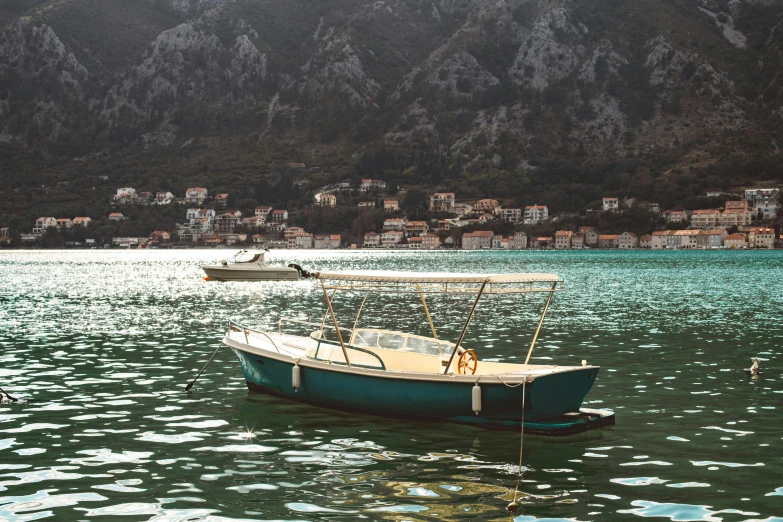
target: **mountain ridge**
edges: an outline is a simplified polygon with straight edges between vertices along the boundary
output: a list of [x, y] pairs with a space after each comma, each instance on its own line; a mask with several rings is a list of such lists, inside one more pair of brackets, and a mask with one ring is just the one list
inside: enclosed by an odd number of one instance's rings
[[[673, 200], [671, 183], [690, 196], [706, 183], [729, 186], [752, 180], [778, 180], [775, 162], [783, 114], [781, 7], [772, 2], [745, 0], [692, 0], [676, 3], [629, 0], [390, 0], [367, 3], [356, 0], [293, 1], [207, 0], [73, 0], [66, 2], [18, 0], [0, 16], [0, 150], [7, 166], [1, 188], [23, 183], [71, 182], [76, 157], [83, 172], [117, 172], [117, 181], [158, 176], [159, 157], [170, 155], [182, 184], [219, 176], [234, 163], [229, 189], [240, 192], [259, 175], [275, 178], [287, 160], [320, 164], [333, 178], [382, 174], [399, 183], [429, 185], [478, 193], [489, 189], [480, 180], [493, 179], [523, 202], [560, 190], [571, 200], [581, 185], [640, 197], [632, 180], [647, 179], [648, 199]], [[619, 186], [607, 180], [615, 174], [592, 175], [588, 172], [607, 162], [624, 165]], [[398, 158], [384, 161], [362, 161], [363, 157]], [[727, 173], [738, 165], [741, 175]]]

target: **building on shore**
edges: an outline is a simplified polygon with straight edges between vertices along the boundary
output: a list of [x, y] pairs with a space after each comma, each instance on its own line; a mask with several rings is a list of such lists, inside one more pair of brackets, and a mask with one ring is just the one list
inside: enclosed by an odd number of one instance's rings
[[359, 189], [361, 192], [376, 191], [384, 190], [386, 188], [386, 184], [384, 180], [368, 179], [362, 179]]
[[618, 248], [623, 249], [635, 249], [639, 247], [639, 237], [635, 234], [631, 232], [624, 232], [618, 236]]
[[429, 231], [429, 227], [425, 221], [408, 221], [404, 226], [404, 233], [406, 237], [410, 238], [415, 237], [419, 237], [425, 234]]
[[391, 218], [385, 220], [383, 224], [383, 231], [389, 231], [393, 230], [403, 232], [405, 228], [405, 224], [407, 223], [407, 220], [403, 218]]
[[378, 233], [374, 232], [369, 232], [364, 235], [363, 242], [363, 247], [373, 248], [378, 248], [381, 244], [381, 237]]
[[619, 235], [611, 234], [603, 234], [598, 236], [598, 248], [605, 249], [613, 249], [619, 247]]
[[513, 237], [509, 243], [509, 249], [516, 250], [520, 250], [528, 248], [528, 237], [526, 233], [522, 232], [516, 232]]
[[381, 246], [385, 248], [392, 248], [398, 245], [402, 240], [404, 236], [404, 232], [397, 230], [386, 230], [381, 235]]
[[324, 207], [336, 207], [337, 199], [336, 195], [332, 194], [321, 194], [318, 201], [318, 205]]
[[739, 233], [735, 233], [727, 236], [724, 240], [724, 247], [731, 249], [742, 249], [747, 248], [747, 241], [745, 236]]
[[474, 212], [479, 213], [491, 213], [495, 211], [495, 209], [499, 207], [498, 201], [494, 199], [480, 199], [474, 203], [473, 208]]
[[749, 226], [752, 220], [752, 214], [749, 208], [748, 201], [740, 200], [738, 201], [726, 201], [725, 205], [725, 209], [720, 218], [719, 223], [722, 227], [743, 226]]
[[313, 245], [314, 249], [336, 249], [340, 247], [341, 243], [341, 236], [338, 234], [328, 234], [324, 235], [315, 235], [313, 238]]
[[522, 209], [518, 208], [505, 208], [497, 207], [494, 212], [497, 217], [502, 220], [507, 222], [514, 223], [518, 223], [522, 221]]
[[770, 249], [774, 248], [775, 242], [775, 231], [773, 228], [759, 227], [753, 227], [748, 234], [748, 244], [749, 248], [754, 248], [758, 249], [763, 248]]
[[584, 236], [584, 246], [593, 248], [596, 247], [598, 242], [598, 238], [600, 234], [595, 228], [587, 226], [579, 227], [577, 234]]
[[664, 212], [664, 216], [668, 224], [669, 223], [686, 223], [689, 221], [687, 212], [683, 210], [669, 210]]
[[690, 249], [698, 248], [699, 244], [699, 240], [700, 230], [678, 230], [673, 234], [679, 241], [679, 248]]
[[555, 233], [555, 249], [571, 249], [572, 245], [573, 232], [565, 230], [560, 230]]
[[305, 232], [298, 232], [293, 234], [288, 237], [288, 248], [293, 249], [312, 249], [314, 246], [313, 235]]
[[467, 250], [492, 249], [492, 241], [494, 234], [492, 231], [476, 231], [474, 232], [462, 234], [462, 249]]
[[523, 220], [524, 224], [536, 224], [548, 220], [549, 216], [548, 207], [543, 205], [532, 205], [525, 207], [524, 216]]
[[639, 237], [639, 248], [646, 249], [650, 249], [652, 246], [652, 238], [651, 234], [645, 234]]
[[758, 214], [760, 213], [763, 219], [771, 219], [777, 216], [779, 202], [779, 189], [775, 188], [753, 188], [745, 190], [745, 200], [748, 201], [754, 213]]
[[690, 227], [698, 229], [711, 229], [716, 228], [720, 220], [721, 213], [718, 209], [703, 209], [701, 210], [694, 210], [692, 213]]
[[198, 187], [194, 187], [192, 188], [188, 188], [185, 193], [185, 202], [189, 204], [202, 205], [208, 196], [208, 192], [206, 188]]
[[434, 212], [452, 212], [455, 208], [455, 193], [434, 193], [430, 198], [430, 210]]
[[384, 200], [383, 203], [383, 207], [386, 212], [398, 212], [400, 209], [398, 200]]
[[438, 235], [428, 233], [421, 236], [422, 242], [422, 248], [426, 250], [434, 250], [440, 248], [440, 239]]

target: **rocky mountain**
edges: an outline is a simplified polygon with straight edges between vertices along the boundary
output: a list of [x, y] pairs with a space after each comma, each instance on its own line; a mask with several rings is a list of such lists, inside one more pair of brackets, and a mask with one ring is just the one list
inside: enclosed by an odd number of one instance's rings
[[521, 199], [552, 196], [564, 210], [586, 203], [602, 190], [616, 190], [630, 196], [675, 200], [678, 192], [708, 183], [724, 185], [777, 177], [776, 158], [783, 114], [783, 5], [773, 0], [381, 0], [8, 0], [0, 6], [0, 149], [3, 159], [0, 188], [44, 179], [69, 181], [75, 173], [112, 171], [118, 179], [129, 179], [166, 169], [183, 181], [220, 173], [236, 186], [289, 160], [323, 165], [337, 174], [385, 175], [405, 183], [424, 183], [479, 194], [495, 189]]

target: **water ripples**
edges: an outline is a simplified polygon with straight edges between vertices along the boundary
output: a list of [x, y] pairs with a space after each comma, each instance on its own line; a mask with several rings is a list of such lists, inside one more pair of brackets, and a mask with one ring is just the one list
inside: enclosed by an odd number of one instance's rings
[[[322, 298], [309, 281], [278, 283], [204, 283], [197, 265], [226, 257], [225, 251], [117, 252], [34, 252], [0, 253], [0, 364], [0, 386], [22, 400], [0, 403], [0, 520], [103, 519], [119, 515], [159, 521], [312, 520], [430, 520], [509, 520], [503, 508], [512, 498], [517, 473], [518, 435], [459, 426], [411, 422], [333, 412], [248, 393], [234, 354], [222, 349], [191, 394], [181, 392], [215, 348], [229, 319], [273, 329], [280, 315], [318, 321]], [[279, 255], [310, 269], [379, 268], [413, 270], [556, 272], [565, 277], [567, 290], [557, 296], [533, 358], [558, 364], [598, 363], [603, 369], [586, 405], [616, 409], [617, 427], [565, 438], [526, 437], [519, 515], [513, 520], [627, 520], [639, 517], [675, 520], [772, 520], [783, 515], [779, 418], [781, 386], [779, 317], [783, 307], [783, 254], [776, 252], [540, 252], [488, 253], [284, 252]], [[525, 350], [542, 300], [529, 296], [518, 301], [507, 297], [482, 302], [467, 341], [484, 360], [519, 360]], [[382, 296], [366, 305], [366, 326], [409, 329], [427, 335], [429, 327], [417, 302]], [[443, 338], [457, 337], [469, 299], [446, 296], [432, 298], [433, 319]], [[362, 296], [338, 296], [337, 312], [347, 318]], [[740, 371], [758, 354], [765, 374], [751, 380]]]

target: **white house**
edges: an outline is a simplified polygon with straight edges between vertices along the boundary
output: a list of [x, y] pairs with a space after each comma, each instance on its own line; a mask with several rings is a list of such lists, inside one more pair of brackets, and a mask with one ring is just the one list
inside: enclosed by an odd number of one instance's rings
[[318, 201], [319, 206], [335, 207], [337, 199], [334, 194], [320, 194], [320, 197]]
[[122, 204], [131, 204], [136, 202], [138, 198], [137, 194], [135, 189], [130, 187], [124, 187], [118, 189], [116, 194], [113, 199], [115, 203]]
[[385, 220], [383, 226], [383, 231], [389, 231], [393, 230], [398, 231], [403, 231], [405, 227], [407, 220], [403, 218], [391, 218]]
[[174, 199], [174, 195], [170, 192], [166, 191], [160, 191], [156, 193], [154, 202], [158, 205], [162, 205], [169, 204]]
[[266, 206], [260, 206], [255, 208], [254, 212], [255, 216], [260, 218], [264, 222], [268, 221], [268, 217], [272, 210], [272, 207]]
[[214, 209], [189, 208], [186, 212], [186, 219], [189, 221], [195, 219], [201, 219], [205, 218], [214, 219], [216, 215], [216, 213]]
[[777, 214], [779, 203], [779, 189], [775, 188], [755, 188], [745, 190], [745, 198], [750, 204], [756, 214], [761, 213], [764, 219], [774, 218]]
[[289, 216], [287, 210], [274, 210], [270, 213], [268, 221], [273, 221], [271, 222], [279, 223], [287, 221]]
[[379, 247], [381, 242], [381, 236], [375, 232], [369, 232], [364, 235], [363, 247]]
[[522, 210], [518, 208], [505, 208], [497, 207], [494, 212], [497, 217], [502, 220], [513, 223], [519, 223], [522, 219]]
[[388, 248], [393, 247], [400, 243], [403, 237], [403, 232], [396, 230], [389, 230], [382, 233], [381, 238], [381, 246]]
[[434, 212], [450, 212], [454, 210], [455, 202], [455, 193], [434, 193], [430, 198], [430, 210]]
[[193, 204], [201, 205], [205, 201], [208, 196], [208, 192], [206, 188], [195, 187], [193, 188], [188, 188], [185, 193], [185, 199], [186, 203]]
[[603, 212], [615, 212], [619, 210], [619, 202], [618, 198], [614, 197], [604, 197], [602, 201], [603, 203]]
[[52, 217], [39, 217], [36, 221], [35, 227], [33, 228], [32, 233], [39, 236], [49, 228], [52, 227], [57, 227], [57, 222], [56, 218]]
[[531, 206], [526, 206], [524, 213], [524, 224], [535, 224], [539, 223], [548, 219], [548, 207], [541, 205], [533, 205]]
[[386, 188], [386, 184], [384, 180], [366, 179], [362, 179], [359, 190], [363, 192], [380, 190], [384, 190]]

